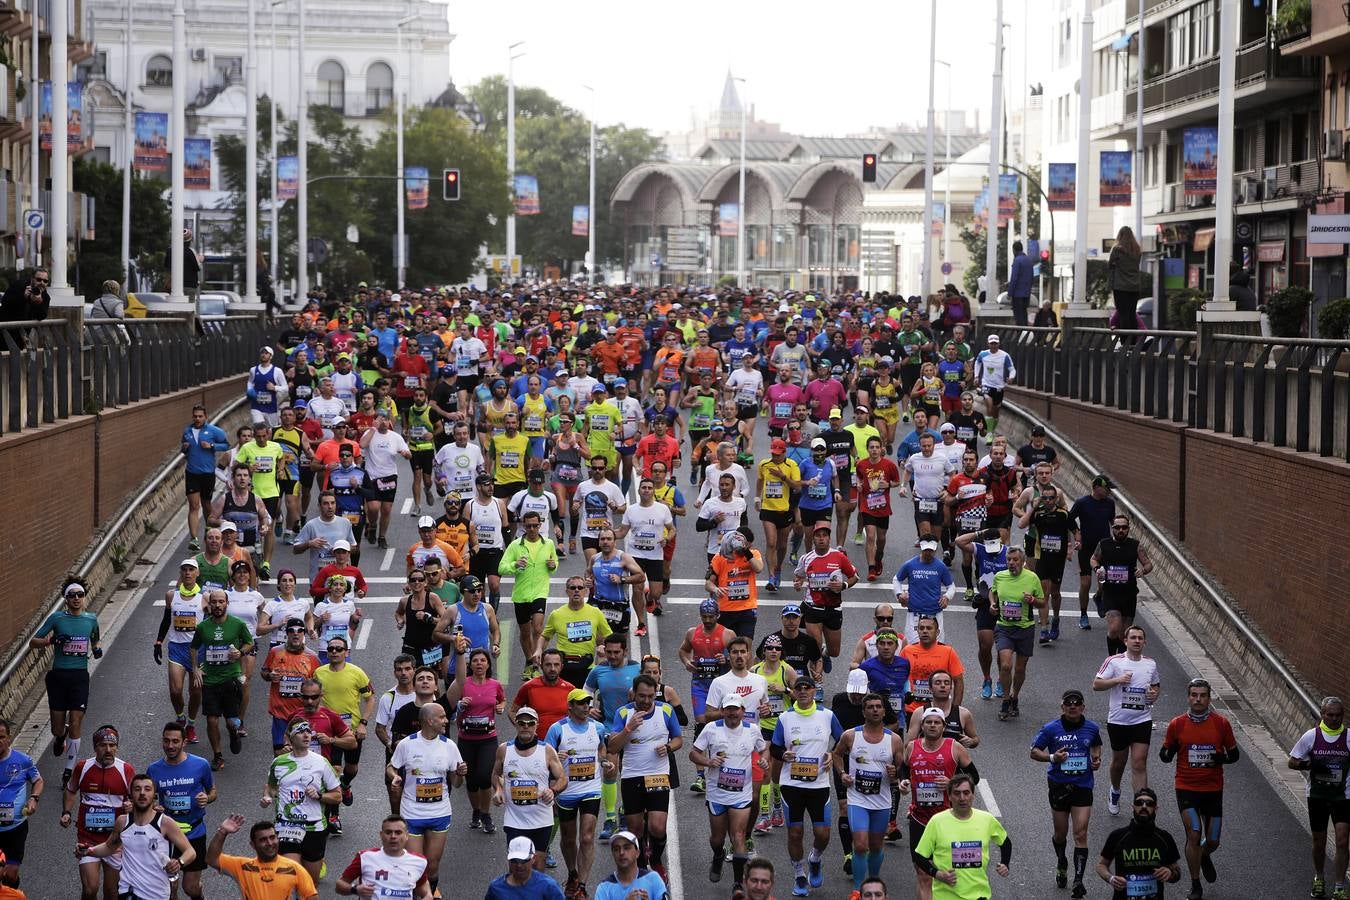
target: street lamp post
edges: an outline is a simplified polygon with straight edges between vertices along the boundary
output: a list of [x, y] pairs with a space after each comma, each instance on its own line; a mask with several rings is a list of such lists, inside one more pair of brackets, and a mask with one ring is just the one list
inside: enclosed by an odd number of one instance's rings
[[406, 282], [406, 245], [404, 189], [405, 185], [404, 146], [404, 114], [406, 99], [406, 70], [404, 54], [403, 28], [419, 19], [418, 15], [410, 15], [396, 22], [397, 40], [397, 56], [399, 71], [396, 75], [396, 153], [397, 157], [396, 208], [396, 246], [395, 250], [396, 272], [396, 285], [401, 290]]
[[[1234, 157], [1232, 136], [1235, 129], [1235, 68], [1239, 13], [1236, 0], [1222, 0], [1220, 11], [1218, 128], [1217, 179], [1215, 197], [1215, 221], [1213, 267], [1213, 301], [1206, 309], [1225, 312], [1237, 309], [1230, 299], [1229, 282], [1229, 269], [1232, 260], [1233, 218], [1233, 181]], [[1142, 107], [1137, 114], [1142, 116]]]
[[516, 253], [515, 212], [515, 109], [514, 60], [524, 55], [524, 51], [518, 53], [514, 51], [525, 42], [519, 41], [508, 46], [508, 88], [507, 99], [508, 103], [507, 118], [507, 158], [508, 180], [512, 197], [512, 205], [506, 220], [506, 267], [509, 274]]
[[945, 180], [944, 195], [944, 206], [942, 258], [943, 262], [950, 262], [951, 204], [951, 168], [953, 160], [951, 154], [951, 119], [952, 109], [951, 94], [952, 90], [951, 79], [951, 64], [942, 60], [935, 60], [936, 64], [944, 66], [947, 71], [947, 92], [946, 119], [944, 128], [945, 136], [945, 151], [946, 167], [944, 171]]
[[925, 303], [931, 291], [932, 242], [934, 157], [935, 127], [934, 97], [935, 93], [937, 0], [930, 0], [930, 43], [928, 73], [928, 98], [925, 145], [924, 193], [921, 242], [921, 272], [920, 295]]
[[171, 264], [170, 301], [185, 302], [184, 285], [183, 254], [190, 251], [182, 239], [184, 223], [184, 169], [186, 82], [187, 77], [186, 40], [186, 16], [183, 0], [175, 0], [173, 12], [173, 38], [171, 120], [171, 221], [170, 232]]
[[120, 254], [122, 272], [125, 280], [124, 293], [130, 294], [132, 290], [131, 280], [130, 249], [132, 179], [134, 168], [135, 144], [133, 99], [134, 93], [134, 71], [132, 57], [135, 1], [127, 0], [127, 13], [124, 70], [124, 137], [126, 152], [123, 174], [122, 227]]
[[591, 95], [590, 135], [589, 158], [589, 188], [587, 212], [587, 220], [588, 248], [586, 260], [586, 268], [588, 283], [595, 284], [596, 250], [596, 227], [595, 205], [596, 183], [596, 92], [592, 86], [582, 85]]
[[245, 302], [256, 303], [258, 299], [257, 284], [257, 140], [257, 65], [255, 0], [245, 0], [247, 7], [247, 53], [245, 75], [246, 109], [246, 156], [245, 160], [246, 198]]
[[298, 74], [297, 85], [298, 101], [297, 146], [298, 199], [297, 208], [297, 239], [298, 267], [297, 290], [298, 298], [302, 304], [307, 302], [308, 286], [308, 243], [307, 210], [308, 205], [307, 164], [308, 107], [305, 74], [305, 46], [306, 0], [298, 0], [297, 58]]
[[997, 266], [999, 181], [1002, 147], [1001, 135], [1002, 115], [1003, 43], [1003, 0], [996, 0], [996, 14], [989, 145], [989, 156], [986, 213], [986, 255], [985, 266], [986, 288], [985, 300], [989, 303], [996, 303], [999, 283]]
[[[747, 287], [746, 282], [746, 258], [745, 254], [746, 226], [745, 198], [746, 190], [746, 150], [747, 128], [747, 104], [743, 93], [738, 99], [741, 110], [740, 135], [740, 152], [737, 220], [737, 286], [743, 290]], [[744, 78], [732, 79], [745, 87], [746, 83]]]
[[1090, 4], [1085, 4], [1080, 34], [1081, 38], [1078, 123], [1078, 145], [1075, 206], [1076, 232], [1073, 259], [1074, 266], [1072, 304], [1081, 309], [1087, 306], [1086, 288], [1087, 284], [1088, 199], [1090, 180], [1090, 127], [1092, 84], [1092, 46], [1094, 23]]
[[1143, 89], [1145, 37], [1143, 24], [1144, 20], [1144, 0], [1138, 0], [1138, 55], [1136, 71], [1136, 118], [1135, 163], [1133, 177], [1132, 176], [1135, 202], [1135, 241], [1143, 241], [1143, 206], [1142, 197], [1144, 138], [1143, 115]]
[[68, 283], [68, 262], [67, 258], [68, 236], [68, 172], [67, 113], [68, 53], [67, 49], [68, 9], [64, 0], [52, 3], [50, 9], [50, 75], [52, 86], [52, 110], [51, 189], [50, 234], [52, 253], [49, 290], [55, 300], [59, 296], [73, 296]]
[[279, 273], [279, 215], [277, 157], [278, 153], [278, 126], [277, 109], [278, 103], [277, 54], [278, 34], [276, 26], [276, 7], [289, 0], [271, 0], [271, 38], [269, 58], [270, 68], [270, 154], [271, 158], [270, 175], [270, 224], [271, 228], [270, 241], [269, 271], [274, 290], [277, 291], [279, 301], [282, 293], [278, 279]]

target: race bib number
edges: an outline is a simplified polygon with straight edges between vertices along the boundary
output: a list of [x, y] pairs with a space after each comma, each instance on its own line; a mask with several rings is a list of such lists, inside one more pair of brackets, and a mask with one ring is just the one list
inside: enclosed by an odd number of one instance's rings
[[865, 505], [868, 510], [881, 510], [886, 508], [888, 504], [888, 499], [887, 494], [883, 491], [873, 491], [868, 493], [865, 499]]
[[115, 823], [116, 809], [112, 807], [96, 806], [90, 806], [85, 810], [84, 824], [87, 831], [107, 831], [112, 829]]
[[188, 812], [192, 804], [192, 797], [188, 795], [163, 795], [162, 800], [164, 806], [171, 814]]
[[344, 513], [344, 517], [355, 527], [361, 524], [362, 514], [358, 512], [352, 513]]
[[618, 609], [610, 607], [605, 607], [601, 611], [607, 622], [612, 625], [617, 625], [622, 622], [625, 616], [625, 609]]
[[421, 442], [426, 440], [430, 433], [429, 429], [424, 425], [410, 425], [409, 434], [412, 440], [417, 442]]
[[816, 591], [824, 591], [829, 590], [833, 579], [834, 572], [811, 572], [808, 576], [808, 585], [811, 590]]
[[262, 475], [273, 472], [275, 458], [270, 456], [259, 456], [255, 458], [257, 465], [257, 472]]
[[784, 402], [777, 402], [773, 404], [773, 418], [780, 419], [785, 419], [791, 416], [792, 408], [792, 404]]
[[712, 421], [712, 416], [707, 413], [696, 413], [691, 417], [690, 424], [690, 429], [695, 430], [704, 431], [710, 428]]
[[596, 757], [592, 755], [580, 756], [570, 757], [568, 761], [568, 779], [572, 782], [588, 781], [594, 779], [597, 772]]
[[504, 451], [501, 455], [501, 467], [508, 469], [515, 469], [520, 467], [521, 461], [521, 454], [517, 451]]
[[422, 665], [433, 665], [441, 660], [444, 655], [444, 647], [438, 644], [437, 646], [422, 650], [420, 654]]
[[543, 424], [541, 416], [537, 414], [527, 415], [524, 421], [524, 430], [531, 432], [543, 431]]
[[592, 532], [596, 532], [610, 524], [609, 520], [607, 516], [589, 516], [586, 520], [586, 529]]
[[643, 777], [644, 789], [649, 792], [666, 791], [670, 790], [670, 779], [668, 774], [652, 774]]
[[952, 865], [954, 869], [969, 868], [983, 868], [983, 841], [953, 841], [951, 845], [951, 853]]
[[820, 760], [816, 757], [799, 757], [791, 763], [789, 775], [790, 779], [796, 781], [816, 781], [820, 771]]
[[1081, 774], [1087, 772], [1089, 767], [1089, 758], [1085, 755], [1071, 752], [1059, 765], [1060, 770], [1067, 774]]
[[388, 478], [376, 478], [374, 482], [377, 490], [384, 492], [396, 490], [397, 486], [397, 476]]
[[784, 497], [783, 483], [778, 481], [767, 481], [765, 487], [765, 495], [766, 499], [780, 499]]
[[1193, 744], [1188, 749], [1188, 763], [1193, 768], [1210, 768], [1215, 766], [1215, 746], [1211, 744]]
[[775, 716], [780, 714], [784, 711], [785, 707], [784, 695], [770, 691], [766, 695], [766, 702], [770, 711], [770, 715]]
[[566, 624], [566, 639], [571, 642], [580, 643], [592, 640], [593, 636], [593, 629], [592, 622], [588, 620], [571, 621]]
[[608, 414], [599, 413], [590, 415], [590, 431], [607, 432], [611, 429], [611, 419]]
[[287, 844], [300, 844], [303, 840], [308, 829], [304, 823], [278, 820], [275, 824], [275, 831], [279, 842]]
[[1019, 600], [1003, 600], [1000, 605], [1002, 617], [1006, 620], [1014, 621], [1022, 619], [1023, 614], [1023, 603]]
[[229, 645], [208, 645], [206, 648], [206, 662], [209, 664], [224, 664], [229, 662], [229, 650], [231, 649]]
[[938, 509], [938, 501], [934, 499], [919, 499], [917, 502], [918, 511], [921, 513], [936, 513]]
[[1312, 778], [1316, 783], [1337, 786], [1343, 784], [1343, 769], [1340, 764], [1323, 762], [1313, 770]]
[[1124, 584], [1129, 582], [1130, 570], [1128, 566], [1106, 566], [1106, 582], [1116, 584]]
[[1146, 698], [1147, 688], [1130, 685], [1123, 685], [1122, 690], [1121, 709], [1141, 711], [1147, 707]]
[[61, 646], [61, 651], [64, 656], [87, 656], [89, 651], [89, 637], [82, 637], [70, 636], [65, 639]]
[[750, 587], [748, 579], [730, 579], [726, 587], [728, 599], [733, 600], [745, 600], [749, 598], [750, 594]]
[[297, 399], [309, 399], [312, 395], [312, 387], [308, 385], [299, 385], [295, 387], [295, 395]]
[[1040, 538], [1040, 547], [1043, 552], [1054, 553], [1062, 552], [1064, 546], [1062, 536], [1042, 535]]
[[878, 396], [876, 400], [875, 404], [878, 409], [884, 409], [889, 408], [892, 404], [891, 398], [887, 396]]
[[1125, 876], [1126, 883], [1125, 894], [1127, 898], [1138, 898], [1157, 897], [1158, 887], [1156, 876], [1146, 873], [1144, 874], [1130, 874]]
[[539, 799], [539, 787], [537, 781], [530, 779], [510, 779], [508, 785], [512, 804], [518, 806], [538, 804]]
[[915, 800], [918, 805], [927, 806], [940, 806], [943, 802], [943, 789], [934, 782], [920, 782], [915, 785]]
[[270, 405], [274, 400], [274, 393], [269, 391], [261, 391], [256, 392], [255, 399], [256, 405], [261, 406]]
[[191, 613], [175, 613], [173, 617], [173, 625], [175, 630], [181, 632], [191, 632], [195, 630], [197, 623], [197, 617]]
[[980, 530], [983, 526], [985, 516], [983, 511], [968, 511], [958, 516], [958, 523], [960, 528], [967, 531], [973, 531]]
[[854, 788], [860, 795], [871, 796], [880, 794], [884, 776], [883, 772], [871, 770], [860, 770], [854, 773]]
[[724, 670], [723, 664], [715, 658], [698, 658], [696, 661], [695, 677], [705, 680], [710, 680], [720, 676]]
[[732, 792], [738, 792], [744, 789], [747, 782], [747, 770], [723, 767], [718, 770], [717, 787], [721, 790]]
[[420, 376], [414, 375], [408, 375], [404, 377], [403, 382], [405, 388], [410, 390], [419, 387], [421, 383]]
[[655, 530], [645, 529], [635, 529], [633, 533], [633, 545], [634, 549], [642, 551], [652, 551], [656, 548], [657, 536]]
[[829, 494], [829, 485], [817, 484], [809, 487], [807, 491], [807, 496], [813, 500], [823, 500], [828, 498]]
[[911, 679], [911, 693], [916, 700], [926, 701], [932, 699], [932, 693], [930, 684], [928, 679]]
[[415, 787], [415, 802], [422, 803], [432, 803], [439, 802], [443, 799], [444, 783], [443, 778], [435, 777], [417, 777]]
[[576, 481], [579, 477], [579, 471], [577, 467], [565, 464], [558, 464], [555, 468], [555, 476], [559, 482]]
[[288, 674], [282, 676], [278, 686], [278, 695], [281, 697], [290, 698], [299, 697], [304, 677], [297, 674]]

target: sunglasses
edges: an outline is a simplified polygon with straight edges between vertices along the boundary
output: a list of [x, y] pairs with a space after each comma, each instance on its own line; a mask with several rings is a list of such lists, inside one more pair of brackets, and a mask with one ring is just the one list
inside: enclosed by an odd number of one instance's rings
[[570, 591], [576, 591], [585, 590], [585, 585], [569, 585], [565, 588]]
[[1129, 526], [1125, 525], [1115, 525], [1111, 526], [1111, 531], [1129, 531]]
[[419, 577], [415, 578], [408, 578], [409, 583], [425, 583], [426, 579], [425, 577]]
[[879, 623], [890, 623], [894, 621], [894, 616], [874, 616], [874, 620]]
[[305, 633], [306, 628], [302, 627], [289, 627], [285, 629], [288, 634], [292, 633], [301, 634]]
[[70, 591], [65, 594], [65, 597], [70, 598], [83, 598], [87, 596], [86, 592], [81, 590], [82, 591]]
[[321, 695], [302, 695], [302, 700], [306, 702], [317, 702], [321, 700]]
[[327, 648], [327, 651], [330, 655], [335, 653], [346, 652], [347, 648], [343, 646], [335, 645]]
[[1142, 806], [1156, 808], [1157, 804], [1156, 801], [1145, 798], [1135, 799], [1133, 805], [1137, 807]]

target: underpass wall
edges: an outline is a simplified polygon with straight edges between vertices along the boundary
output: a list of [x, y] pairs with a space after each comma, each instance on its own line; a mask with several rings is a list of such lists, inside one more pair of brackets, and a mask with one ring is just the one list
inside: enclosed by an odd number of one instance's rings
[[[0, 582], [5, 585], [0, 598], [0, 665], [22, 652], [29, 637], [55, 599], [61, 580], [89, 555], [122, 510], [178, 450], [181, 431], [190, 420], [192, 406], [201, 402], [211, 415], [241, 394], [240, 378], [230, 378], [89, 416], [83, 416], [0, 438], [0, 471], [6, 474], [0, 496]], [[118, 567], [134, 564], [144, 539], [164, 527], [183, 502], [183, 471], [181, 466], [119, 531], [112, 546], [124, 549], [122, 559], [109, 552], [94, 562], [89, 578], [95, 612], [121, 579]], [[13, 717], [22, 709], [23, 698], [49, 665], [49, 650], [28, 653], [14, 677], [0, 687], [0, 716]], [[244, 412], [223, 424], [230, 427], [248, 416]]]
[[[1307, 454], [1021, 389], [1009, 389], [1006, 397], [1089, 457], [1095, 470], [1105, 471], [1169, 538], [1181, 552], [1315, 696], [1345, 693], [1344, 673], [1350, 665], [1350, 631], [1339, 598], [1350, 578], [1350, 559], [1339, 521], [1350, 506], [1350, 464]], [[1149, 549], [1156, 567], [1149, 583], [1188, 626], [1199, 647], [1214, 658], [1234, 685], [1235, 695], [1223, 698], [1236, 715], [1257, 717], [1289, 744], [1309, 726], [1305, 705], [1180, 563]], [[1015, 448], [1026, 442], [1031, 421], [1006, 409], [998, 424]], [[1067, 460], [1057, 479], [1076, 497], [1086, 493], [1093, 471], [1083, 472]]]

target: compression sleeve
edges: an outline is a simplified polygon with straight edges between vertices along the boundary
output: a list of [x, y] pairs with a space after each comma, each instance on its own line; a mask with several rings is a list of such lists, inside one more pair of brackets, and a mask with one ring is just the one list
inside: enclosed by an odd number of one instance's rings
[[1000, 848], [1000, 862], [1006, 866], [1010, 866], [1012, 855], [1012, 843], [1010, 837], [1006, 837]]
[[165, 603], [163, 615], [158, 630], [157, 641], [162, 642], [167, 636], [171, 622], [171, 612], [169, 604]]
[[682, 704], [674, 706], [674, 712], [677, 720], [682, 727], [687, 727], [690, 723], [687, 713]]

